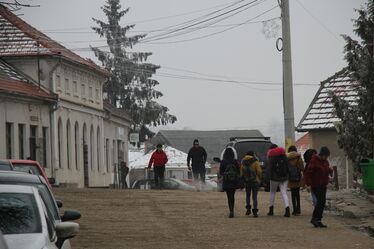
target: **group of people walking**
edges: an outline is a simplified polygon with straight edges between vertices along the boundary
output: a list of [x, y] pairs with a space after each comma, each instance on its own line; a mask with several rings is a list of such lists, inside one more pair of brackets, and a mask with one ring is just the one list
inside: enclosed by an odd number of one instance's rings
[[304, 160], [302, 159], [301, 154], [297, 152], [297, 148], [294, 146], [289, 147], [287, 153], [284, 148], [272, 144], [267, 154], [268, 164], [266, 168], [266, 172], [262, 172], [262, 169], [254, 151], [249, 151], [241, 160], [237, 158], [236, 152], [233, 148], [229, 147], [225, 149], [220, 166], [219, 173], [223, 180], [222, 186], [227, 196], [229, 211], [229, 218], [234, 218], [235, 194], [236, 190], [245, 188], [246, 194], [246, 215], [252, 215], [258, 218], [258, 202], [257, 197], [264, 173], [269, 181], [270, 187], [270, 195], [268, 216], [274, 216], [274, 206], [276, 193], [279, 188], [284, 204], [284, 217], [291, 217], [291, 212], [287, 193], [288, 187], [291, 191], [292, 211], [292, 215], [299, 216], [301, 212], [300, 189], [306, 185], [307, 188], [312, 194], [314, 209], [311, 223], [316, 227], [327, 227], [321, 222], [326, 200], [326, 191], [329, 180], [329, 177], [332, 173], [332, 169], [329, 164], [328, 159], [330, 152], [327, 147], [322, 147], [318, 155], [315, 150], [308, 150], [304, 155]]

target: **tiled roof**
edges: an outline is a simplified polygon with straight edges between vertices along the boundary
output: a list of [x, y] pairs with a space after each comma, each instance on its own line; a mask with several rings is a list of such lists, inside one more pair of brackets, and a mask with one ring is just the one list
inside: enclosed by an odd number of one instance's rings
[[16, 71], [16, 70], [9, 65], [7, 63], [0, 59], [0, 78], [10, 79], [27, 82], [30, 81], [27, 79]]
[[51, 99], [55, 99], [56, 97], [48, 93], [42, 89], [33, 84], [34, 83], [29, 83], [15, 80], [9, 79], [0, 78], [0, 91], [4, 91], [12, 93], [23, 94], [25, 95], [37, 97]]
[[56, 96], [49, 93], [41, 88], [40, 88], [20, 74], [13, 68], [2, 60], [0, 58], [0, 91], [4, 91], [10, 93], [14, 93], [37, 97], [51, 99], [56, 99]]
[[66, 58], [84, 65], [91, 67], [91, 68], [103, 73], [108, 74], [108, 71], [102, 68], [94, 63], [82, 58], [46, 35], [42, 33], [21, 19], [4, 6], [0, 4], [0, 56], [17, 56], [34, 55], [38, 54], [43, 55], [60, 55]]
[[322, 82], [320, 87], [315, 96], [312, 102], [297, 127], [297, 131], [308, 131], [318, 129], [330, 129], [334, 128], [334, 122], [341, 121], [336, 115], [334, 111], [334, 107], [330, 95], [330, 91], [336, 94], [345, 100], [351, 103], [355, 103], [357, 97], [357, 93], [354, 88], [355, 84], [351, 79], [348, 74], [347, 70], [344, 69], [337, 73], [333, 76]]

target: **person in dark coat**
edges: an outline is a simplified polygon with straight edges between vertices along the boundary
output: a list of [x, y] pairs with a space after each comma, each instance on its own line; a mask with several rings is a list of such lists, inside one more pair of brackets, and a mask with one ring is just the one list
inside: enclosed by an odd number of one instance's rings
[[193, 175], [195, 182], [199, 181], [203, 183], [205, 183], [205, 176], [206, 170], [205, 165], [207, 158], [207, 153], [205, 149], [201, 146], [200, 146], [199, 142], [196, 138], [193, 143], [193, 146], [189, 151], [187, 159], [187, 165], [189, 170], [191, 170], [191, 160], [192, 162], [192, 169]]
[[[307, 149], [309, 150], [305, 151], [304, 156], [303, 154], [305, 165], [304, 174], [304, 176], [307, 169], [313, 156], [314, 155], [318, 154], [318, 152], [314, 149]], [[309, 192], [311, 193], [313, 206], [316, 206], [317, 200], [313, 192], [308, 189]]]
[[120, 165], [121, 181], [121, 188], [123, 189], [127, 189], [128, 187], [126, 180], [127, 176], [129, 172], [129, 168], [126, 163], [127, 162], [122, 161]]
[[[233, 218], [234, 216], [235, 193], [236, 191], [239, 187], [240, 165], [236, 158], [236, 156], [234, 151], [231, 147], [227, 147], [224, 152], [222, 160], [220, 164], [220, 166], [219, 173], [223, 180], [223, 182], [222, 186], [227, 195], [229, 210], [229, 218]], [[235, 174], [237, 175], [236, 180], [230, 180], [228, 179], [232, 177], [228, 177], [229, 172], [229, 168], [232, 168]]]
[[165, 169], [165, 166], [168, 161], [168, 158], [166, 154], [163, 150], [161, 144], [157, 144], [157, 150], [153, 153], [150, 159], [148, 166], [148, 169], [152, 167], [153, 164], [154, 168], [154, 175], [156, 188], [162, 189], [163, 185]]
[[[288, 186], [290, 188], [291, 192], [291, 197], [293, 208], [293, 215], [297, 216], [301, 215], [300, 189], [304, 184], [303, 176], [304, 168], [304, 163], [301, 157], [301, 154], [297, 152], [297, 150], [296, 146], [290, 146], [288, 150], [287, 157], [289, 169], [289, 174], [290, 172]], [[299, 176], [299, 178], [295, 178], [295, 174]]]
[[328, 227], [322, 223], [322, 219], [326, 201], [326, 196], [327, 186], [329, 182], [329, 175], [332, 174], [332, 168], [330, 167], [328, 159], [330, 155], [330, 150], [326, 147], [322, 147], [318, 155], [313, 155], [313, 156], [305, 173], [305, 182], [309, 189], [311, 189], [317, 200], [313, 213], [312, 217], [311, 222], [315, 227], [320, 227], [324, 228]]

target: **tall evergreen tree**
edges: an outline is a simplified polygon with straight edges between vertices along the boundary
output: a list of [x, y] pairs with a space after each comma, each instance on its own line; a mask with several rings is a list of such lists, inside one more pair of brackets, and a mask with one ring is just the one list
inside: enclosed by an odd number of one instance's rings
[[346, 35], [343, 36], [346, 42], [345, 51], [345, 58], [348, 64], [346, 69], [352, 81], [352, 88], [358, 93], [357, 103], [350, 103], [337, 93], [332, 93], [333, 102], [337, 116], [341, 121], [339, 126], [338, 143], [340, 147], [344, 149], [349, 159], [357, 164], [363, 157], [371, 156], [373, 149], [373, 126], [374, 104], [373, 100], [374, 96], [374, 62], [373, 55], [374, 49], [373, 45], [374, 39], [374, 0], [369, 0], [364, 8], [356, 10], [358, 13], [358, 17], [354, 22], [354, 31], [361, 40], [357, 41]]
[[135, 25], [120, 26], [120, 21], [124, 15], [128, 13], [129, 8], [122, 10], [119, 0], [107, 0], [102, 9], [107, 18], [106, 22], [93, 18], [98, 27], [93, 27], [93, 30], [101, 37], [105, 37], [109, 48], [109, 52], [93, 47], [92, 48], [96, 56], [111, 74], [108, 80], [104, 86], [104, 97], [112, 104], [130, 113], [137, 130], [141, 132], [141, 139], [143, 140], [145, 136], [152, 134], [147, 127], [150, 125], [156, 126], [176, 122], [176, 117], [168, 113], [168, 108], [159, 104], [155, 100], [163, 96], [161, 92], [154, 89], [160, 83], [151, 78], [161, 66], [145, 62], [152, 53], [146, 52], [129, 52], [145, 35], [128, 36], [127, 32], [135, 27]]

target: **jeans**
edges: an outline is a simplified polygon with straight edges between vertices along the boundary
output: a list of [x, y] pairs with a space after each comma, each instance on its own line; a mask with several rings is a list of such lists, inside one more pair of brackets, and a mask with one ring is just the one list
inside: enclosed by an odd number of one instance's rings
[[228, 201], [228, 205], [229, 207], [230, 213], [233, 213], [234, 212], [235, 196], [235, 189], [230, 189], [226, 191]]
[[121, 175], [121, 188], [123, 189], [127, 189], [128, 187], [126, 180], [127, 175]]
[[164, 176], [165, 170], [165, 166], [154, 166], [154, 174], [155, 184], [156, 188], [157, 188], [161, 189], [163, 186]]
[[192, 168], [194, 180], [196, 183], [199, 179], [202, 183], [205, 183], [205, 172], [206, 172], [205, 168], [198, 168], [196, 169]]
[[275, 196], [278, 186], [279, 188], [284, 202], [284, 206], [287, 207], [289, 207], [289, 202], [287, 194], [288, 181], [279, 182], [270, 180], [270, 206], [274, 206]]
[[326, 193], [327, 189], [325, 188], [319, 188], [315, 187], [313, 188], [312, 189], [312, 193], [313, 192], [317, 200], [316, 206], [314, 208], [312, 219], [317, 221], [321, 221], [321, 219], [322, 219], [326, 201]]
[[258, 191], [259, 187], [258, 184], [251, 184], [246, 186], [246, 209], [250, 209], [251, 207], [251, 193], [252, 195], [253, 205], [253, 209], [257, 209], [258, 207], [258, 203], [257, 199]]
[[317, 199], [314, 193], [312, 192], [314, 191], [311, 191], [312, 201], [313, 206], [315, 207], [317, 204]]
[[293, 211], [296, 212], [300, 212], [301, 207], [300, 200], [300, 187], [296, 188], [291, 188], [291, 194], [293, 207]]

